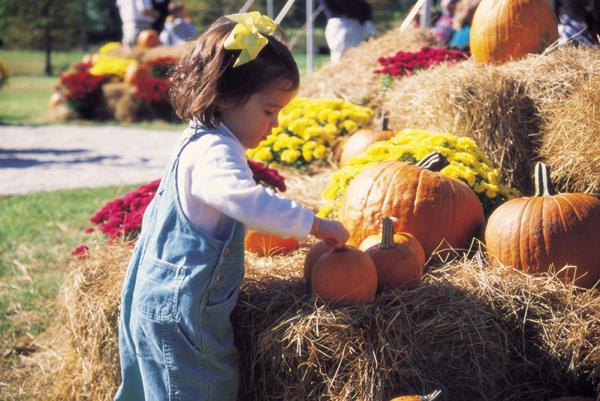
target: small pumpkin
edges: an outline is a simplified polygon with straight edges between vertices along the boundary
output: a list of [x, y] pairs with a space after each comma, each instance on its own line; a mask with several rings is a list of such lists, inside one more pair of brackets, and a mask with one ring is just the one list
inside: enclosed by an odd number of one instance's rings
[[345, 246], [325, 252], [317, 260], [311, 275], [311, 289], [314, 295], [327, 303], [338, 303], [342, 304], [353, 303], [360, 303], [364, 304], [372, 302], [375, 298], [377, 287], [377, 271], [373, 261], [368, 254], [352, 246]]
[[135, 63], [131, 63], [126, 69], [124, 76], [124, 82], [131, 85], [136, 85], [139, 81], [143, 79], [147, 79], [151, 77], [151, 73], [149, 69], [143, 64]]
[[[535, 167], [534, 179], [535, 185], [535, 196], [513, 199], [503, 204], [494, 211], [489, 218], [485, 233], [485, 240], [488, 253], [503, 264], [528, 273], [539, 273], [547, 271], [551, 264], [558, 270], [567, 265], [577, 266], [577, 277], [576, 284], [585, 287], [592, 287], [600, 278], [600, 203], [600, 199], [588, 194], [578, 193], [570, 193], [558, 194], [552, 185], [549, 168], [543, 163], [538, 162]], [[562, 271], [562, 278], [567, 282], [572, 282], [574, 271]]]
[[304, 265], [304, 276], [307, 286], [310, 287], [311, 281], [311, 277], [312, 271], [317, 260], [325, 253], [331, 249], [327, 243], [321, 240], [314, 244], [310, 249], [305, 258]]
[[140, 32], [137, 39], [137, 47], [142, 48], [150, 48], [157, 47], [160, 43], [158, 32], [151, 29], [147, 29]]
[[382, 122], [382, 126], [380, 130], [376, 130], [364, 128], [357, 131], [349, 137], [347, 139], [344, 143], [340, 157], [340, 165], [342, 166], [348, 163], [349, 160], [366, 150], [371, 145], [376, 142], [387, 140], [393, 136], [395, 132], [388, 129], [388, 116], [384, 115]]
[[397, 161], [387, 161], [375, 164], [366, 169], [357, 176], [348, 187], [340, 212], [340, 220], [350, 233], [349, 244], [358, 245], [367, 237], [380, 231], [380, 222], [384, 216], [393, 216], [397, 218], [394, 224], [394, 232], [406, 232], [415, 236], [421, 244], [427, 257], [442, 244], [456, 249], [468, 246], [473, 238], [479, 235], [485, 222], [483, 208], [477, 196], [469, 186], [463, 182], [444, 175], [438, 172], [449, 163], [441, 154], [433, 152], [415, 165]]
[[558, 24], [550, 3], [546, 0], [482, 0], [475, 11], [471, 25], [470, 36], [470, 48], [473, 58], [476, 62], [489, 63], [501, 63], [520, 58], [529, 53], [540, 53], [549, 45], [558, 39]]
[[264, 233], [249, 229], [246, 235], [244, 243], [245, 249], [258, 255], [259, 256], [269, 256], [288, 253], [299, 248], [299, 242], [293, 238], [289, 238], [285, 239], [272, 234]]
[[[387, 289], [402, 288], [417, 288], [424, 273], [425, 255], [423, 248], [419, 241], [412, 235], [408, 233], [402, 233], [394, 234], [392, 218], [386, 216], [383, 220], [383, 225], [382, 234], [370, 236], [363, 240], [359, 249], [364, 250], [372, 259], [376, 267], [378, 276], [378, 290], [383, 291]], [[371, 245], [375, 240], [377, 244]]]
[[54, 93], [52, 94], [49, 101], [49, 105], [50, 109], [54, 109], [58, 107], [62, 102], [62, 98], [60, 94], [61, 93]]

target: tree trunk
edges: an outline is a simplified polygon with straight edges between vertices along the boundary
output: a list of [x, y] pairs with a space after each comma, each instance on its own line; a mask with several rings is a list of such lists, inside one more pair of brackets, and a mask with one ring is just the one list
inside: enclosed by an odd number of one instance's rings
[[51, 61], [52, 39], [51, 32], [50, 9], [50, 1], [47, 0], [44, 5], [43, 14], [46, 20], [45, 22], [44, 29], [45, 55], [45, 74], [48, 76], [53, 76], [53, 71]]

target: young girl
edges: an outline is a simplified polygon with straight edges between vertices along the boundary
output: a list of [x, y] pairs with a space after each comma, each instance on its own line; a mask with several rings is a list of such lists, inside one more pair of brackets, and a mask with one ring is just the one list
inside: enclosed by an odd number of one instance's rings
[[274, 35], [278, 29], [273, 21], [255, 12], [220, 18], [192, 44], [175, 71], [172, 82], [172, 103], [179, 116], [190, 123], [164, 176], [155, 197], [145, 212], [141, 232], [125, 278], [119, 326], [119, 341], [122, 382], [115, 397], [115, 401], [166, 400], [223, 401], [236, 400], [238, 389], [238, 368], [230, 314], [236, 303], [243, 274], [245, 226], [286, 237], [305, 238], [309, 233], [335, 247], [343, 246], [349, 235], [340, 222], [317, 219], [311, 211], [256, 184], [245, 157], [245, 149], [257, 146], [278, 124], [278, 113], [295, 96], [299, 83], [299, 72], [290, 52]]

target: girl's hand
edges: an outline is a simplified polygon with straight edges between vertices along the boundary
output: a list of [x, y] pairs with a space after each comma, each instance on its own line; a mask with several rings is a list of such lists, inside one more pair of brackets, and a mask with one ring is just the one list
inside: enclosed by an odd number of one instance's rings
[[315, 236], [315, 237], [324, 241], [331, 247], [336, 249], [341, 247], [345, 244], [349, 237], [349, 233], [339, 221], [331, 220], [324, 220], [315, 216], [310, 233]]

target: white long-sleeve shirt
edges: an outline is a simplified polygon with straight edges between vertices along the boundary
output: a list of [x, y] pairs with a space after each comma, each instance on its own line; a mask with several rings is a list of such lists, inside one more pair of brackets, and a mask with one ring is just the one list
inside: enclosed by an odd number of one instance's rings
[[[187, 145], [181, 153], [177, 173], [177, 184], [180, 201], [184, 214], [198, 229], [218, 239], [224, 240], [230, 232], [234, 219], [255, 230], [275, 234], [285, 238], [290, 236], [301, 240], [309, 234], [315, 214], [296, 202], [283, 197], [264, 187], [255, 183], [252, 172], [248, 165], [244, 147], [235, 136], [223, 123], [218, 128], [211, 130]], [[187, 129], [184, 135], [190, 135]]]

